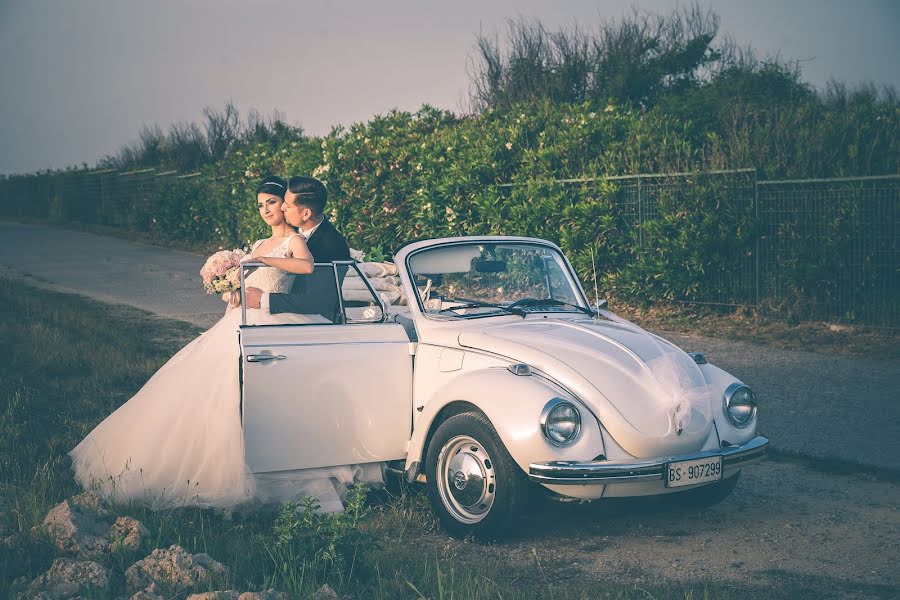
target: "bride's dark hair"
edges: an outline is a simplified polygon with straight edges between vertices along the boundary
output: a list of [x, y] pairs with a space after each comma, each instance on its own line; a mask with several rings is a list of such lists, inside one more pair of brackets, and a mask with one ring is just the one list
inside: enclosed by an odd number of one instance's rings
[[256, 194], [264, 193], [277, 196], [284, 198], [287, 188], [287, 183], [285, 179], [274, 175], [271, 175], [264, 178], [259, 184], [256, 189]]

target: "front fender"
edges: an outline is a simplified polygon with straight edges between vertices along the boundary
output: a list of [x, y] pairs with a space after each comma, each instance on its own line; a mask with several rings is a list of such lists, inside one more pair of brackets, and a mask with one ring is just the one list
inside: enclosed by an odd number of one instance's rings
[[735, 427], [725, 414], [723, 394], [726, 388], [733, 383], [743, 383], [727, 372], [711, 364], [701, 364], [700, 369], [708, 385], [710, 392], [711, 408], [717, 424], [718, 435], [721, 441], [726, 441], [731, 445], [742, 445], [756, 437], [758, 425], [758, 415], [751, 425], [743, 429]]
[[[414, 427], [406, 462], [406, 471], [413, 476], [420, 471], [419, 465], [423, 464], [431, 434], [446, 416], [471, 410], [470, 404], [486, 415], [513, 459], [526, 474], [530, 463], [559, 460], [591, 460], [604, 453], [603, 440], [597, 420], [587, 407], [553, 384], [537, 375], [523, 376], [513, 374], [504, 367], [489, 367], [461, 373], [434, 392], [428, 400]], [[545, 404], [554, 397], [561, 397], [572, 401], [580, 409], [582, 425], [578, 438], [571, 446], [560, 448], [553, 446], [546, 441], [540, 429], [540, 417]]]

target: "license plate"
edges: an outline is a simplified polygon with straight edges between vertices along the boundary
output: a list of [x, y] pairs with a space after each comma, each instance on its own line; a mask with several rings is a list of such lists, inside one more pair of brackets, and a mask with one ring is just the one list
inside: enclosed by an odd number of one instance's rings
[[664, 471], [666, 487], [672, 488], [697, 484], [712, 481], [716, 481], [722, 479], [722, 461], [720, 456], [667, 463]]

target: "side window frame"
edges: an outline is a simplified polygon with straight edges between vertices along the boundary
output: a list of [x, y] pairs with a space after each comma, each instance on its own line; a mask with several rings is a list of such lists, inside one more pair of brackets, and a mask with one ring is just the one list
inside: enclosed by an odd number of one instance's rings
[[[342, 325], [380, 323], [388, 321], [389, 313], [381, 297], [374, 289], [368, 279], [362, 272], [356, 261], [337, 261], [325, 263], [315, 263], [315, 269], [330, 269], [334, 276], [341, 318], [340, 322], [331, 323], [332, 326]], [[343, 291], [343, 281], [346, 277], [346, 270], [342, 278], [338, 270], [339, 265], [355, 270], [380, 311], [380, 317], [368, 319], [352, 319], [348, 318]], [[278, 325], [248, 325], [247, 320], [247, 308], [244, 300], [245, 278], [249, 273], [245, 267], [267, 267], [263, 262], [249, 261], [242, 264], [240, 271], [241, 299], [241, 327], [294, 326], [306, 326], [311, 324], [302, 323]]]
[[[388, 311], [381, 297], [372, 286], [371, 283], [359, 267], [357, 261], [336, 261], [331, 263], [334, 267], [336, 282], [338, 284], [338, 293], [344, 324], [377, 323], [385, 322], [388, 317]], [[338, 276], [338, 266], [346, 266], [355, 270], [361, 281], [365, 283], [366, 288], [380, 311], [381, 316], [377, 318], [365, 319], [350, 319], [347, 314], [345, 303], [343, 296], [343, 289], [342, 282]], [[343, 277], [346, 278], [346, 272]]]

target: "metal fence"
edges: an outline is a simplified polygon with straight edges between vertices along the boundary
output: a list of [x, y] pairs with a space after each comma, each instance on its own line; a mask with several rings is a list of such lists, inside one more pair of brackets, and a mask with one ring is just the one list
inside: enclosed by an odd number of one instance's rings
[[[632, 261], [660, 246], [661, 233], [647, 225], [659, 221], [661, 205], [686, 207], [697, 204], [700, 189], [708, 200], [707, 206], [697, 206], [697, 212], [728, 207], [736, 220], [742, 216], [746, 220], [753, 220], [755, 207], [754, 193], [755, 171], [751, 169], [738, 170], [695, 173], [653, 174], [610, 178], [618, 183], [622, 214], [635, 228], [637, 243], [632, 247], [631, 257]], [[757, 305], [759, 301], [758, 268], [756, 257], [756, 239], [746, 231], [742, 237], [729, 239], [726, 255], [707, 261], [705, 268], [705, 277], [708, 282], [702, 292], [681, 300], [693, 303], [728, 306]], [[697, 218], [686, 214], [683, 218]]]
[[877, 327], [900, 328], [900, 176], [788, 180], [758, 180], [755, 168], [694, 173], [675, 173], [560, 180], [555, 182], [567, 186], [570, 202], [590, 202], [601, 196], [611, 202], [624, 238], [630, 245], [611, 267], [625, 272], [648, 257], [663, 252], [664, 236], [672, 232], [661, 225], [665, 218], [700, 221], [713, 212], [718, 230], [697, 228], [704, 236], [705, 255], [701, 274], [673, 298], [677, 302], [726, 306], [745, 306], [793, 320], [841, 321]]
[[0, 181], [0, 216], [16, 218], [32, 218], [63, 222], [76, 222], [123, 227], [136, 227], [135, 218], [141, 212], [133, 210], [136, 202], [151, 205], [159, 190], [170, 182], [198, 177], [199, 173], [182, 174], [173, 170], [159, 170], [148, 168], [128, 171], [121, 171], [113, 169], [91, 170], [75, 170], [25, 176], [15, 176]]
[[760, 269], [757, 302], [761, 307], [777, 313], [791, 312], [806, 320], [837, 320], [900, 328], [900, 176], [851, 178], [757, 181]]
[[[747, 306], [791, 319], [841, 321], [879, 327], [900, 328], [900, 176], [789, 180], [759, 180], [754, 169], [728, 171], [659, 174], [560, 180], [572, 202], [588, 202], [602, 195], [611, 205], [629, 243], [615, 268], [626, 269], [645, 261], [668, 242], [666, 222], [681, 220], [707, 223], [709, 227], [692, 230], [703, 238], [706, 255], [696, 286], [687, 286], [676, 301], [727, 306]], [[45, 219], [60, 222], [74, 221], [145, 230], [148, 225], [139, 221], [154, 213], [154, 199], [163, 186], [198, 175], [145, 169], [127, 172], [110, 170], [62, 172], [0, 180], [0, 217]], [[203, 186], [218, 186], [224, 182], [208, 181]], [[135, 211], [134, 203], [140, 203], [148, 209]]]

